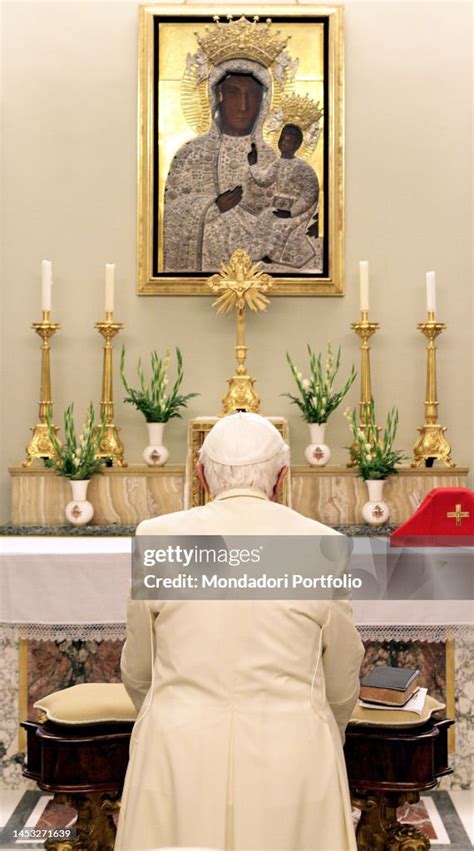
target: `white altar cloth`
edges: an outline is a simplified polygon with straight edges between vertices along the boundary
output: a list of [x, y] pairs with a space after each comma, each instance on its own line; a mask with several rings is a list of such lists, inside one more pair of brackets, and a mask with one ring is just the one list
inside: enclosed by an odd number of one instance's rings
[[21, 637], [52, 638], [119, 638], [125, 636], [126, 603], [131, 573], [131, 538], [100, 538], [32, 537], [0, 537], [0, 634], [6, 634], [14, 626]]
[[[101, 538], [33, 537], [20, 537], [0, 537], [0, 637], [16, 636], [43, 640], [125, 638], [126, 602], [130, 583], [132, 538]], [[355, 600], [353, 604], [354, 618], [363, 638], [374, 640], [442, 640], [473, 630], [473, 601], [440, 600], [426, 601]]]

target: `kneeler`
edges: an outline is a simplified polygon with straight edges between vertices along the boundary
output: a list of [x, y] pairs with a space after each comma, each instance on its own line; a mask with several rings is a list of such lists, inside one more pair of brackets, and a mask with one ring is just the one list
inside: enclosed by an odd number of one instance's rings
[[71, 806], [77, 811], [76, 838], [72, 840], [48, 839], [44, 845], [47, 851], [113, 851], [116, 832], [114, 814], [118, 813], [121, 794], [128, 762], [130, 738], [136, 715], [136, 711], [122, 684], [91, 683], [78, 685], [51, 694], [36, 702], [35, 707], [40, 713], [39, 720], [22, 722], [27, 734], [27, 755], [23, 775], [36, 781], [40, 789], [54, 794], [54, 803]]
[[[35, 704], [42, 714], [39, 720], [21, 723], [27, 732], [27, 756], [23, 774], [35, 780], [41, 789], [54, 794], [54, 802], [71, 806], [78, 812], [75, 840], [48, 839], [43, 846], [49, 851], [113, 851], [116, 830], [114, 816], [118, 811], [128, 761], [130, 737], [136, 713], [123, 684], [79, 684], [49, 695]], [[420, 792], [436, 787], [439, 776], [452, 772], [448, 765], [447, 729], [454, 722], [442, 716], [443, 705], [427, 696], [423, 715], [397, 711], [366, 710], [357, 706], [346, 731], [345, 754], [353, 804], [362, 810], [357, 832], [358, 851], [427, 851], [430, 841], [414, 826], [397, 822], [397, 806], [418, 801]]]
[[448, 763], [448, 730], [455, 721], [445, 717], [443, 704], [427, 695], [422, 714], [398, 710], [367, 709], [356, 705], [347, 729], [344, 749], [352, 802], [361, 812], [356, 831], [357, 851], [427, 851], [431, 846], [429, 838], [412, 824], [398, 822], [397, 809], [405, 804], [417, 804], [421, 792], [435, 789], [441, 776], [453, 773]]

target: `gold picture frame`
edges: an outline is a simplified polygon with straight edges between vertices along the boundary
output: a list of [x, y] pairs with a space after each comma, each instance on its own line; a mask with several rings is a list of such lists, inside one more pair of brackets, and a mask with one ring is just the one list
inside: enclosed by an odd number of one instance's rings
[[[184, 112], [189, 109], [189, 90], [183, 93], [183, 81], [192, 46], [198, 47], [195, 34], [212, 33], [212, 27], [221, 26], [229, 16], [255, 23], [256, 7], [226, 6], [219, 24], [212, 22], [217, 8], [208, 6], [140, 6], [139, 37], [137, 250], [137, 291], [139, 295], [210, 295], [205, 280], [212, 271], [166, 268], [163, 259], [163, 229], [165, 184], [173, 156], [184, 144], [197, 136], [185, 123]], [[313, 104], [322, 93], [321, 125], [314, 148], [306, 157], [318, 158], [318, 167], [314, 167], [320, 183], [319, 229], [312, 234], [320, 247], [318, 271], [310, 270], [291, 274], [268, 267], [275, 281], [272, 296], [340, 296], [344, 293], [344, 97], [343, 10], [341, 6], [314, 6], [308, 7], [276, 5], [261, 8], [261, 21], [271, 20], [272, 32], [291, 38], [289, 59], [295, 56], [299, 62], [293, 80], [293, 93], [300, 102], [305, 98]], [[290, 91], [285, 77], [283, 93], [289, 102]], [[275, 90], [274, 85], [272, 105], [274, 110]], [[276, 149], [277, 134], [273, 141]]]

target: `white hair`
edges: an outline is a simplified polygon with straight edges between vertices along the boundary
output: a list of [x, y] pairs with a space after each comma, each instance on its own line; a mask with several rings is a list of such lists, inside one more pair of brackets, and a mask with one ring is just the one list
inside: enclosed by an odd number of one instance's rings
[[199, 462], [203, 464], [206, 479], [212, 497], [226, 490], [236, 488], [253, 488], [265, 492], [268, 497], [272, 496], [274, 487], [281, 469], [290, 464], [290, 458], [289, 447], [285, 444], [281, 451], [269, 460], [249, 465], [226, 465], [211, 460], [206, 456], [205, 449], [201, 448], [199, 455]]

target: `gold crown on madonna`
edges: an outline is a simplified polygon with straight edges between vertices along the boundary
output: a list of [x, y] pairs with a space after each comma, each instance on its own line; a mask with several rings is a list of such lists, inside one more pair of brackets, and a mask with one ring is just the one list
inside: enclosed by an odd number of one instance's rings
[[320, 106], [319, 102], [315, 103], [307, 94], [305, 97], [293, 94], [282, 98], [280, 105], [282, 116], [284, 123], [292, 123], [299, 126], [303, 131], [307, 129], [312, 125], [320, 121], [323, 114], [323, 110]]
[[214, 66], [227, 60], [239, 58], [253, 60], [266, 67], [270, 67], [286, 46], [290, 36], [283, 36], [279, 30], [275, 32], [271, 30], [271, 19], [266, 19], [265, 23], [259, 24], [259, 16], [254, 16], [253, 21], [249, 21], [243, 16], [235, 22], [230, 14], [227, 23], [222, 23], [217, 15], [213, 18], [215, 26], [205, 26], [205, 35], [195, 34], [200, 47]]

